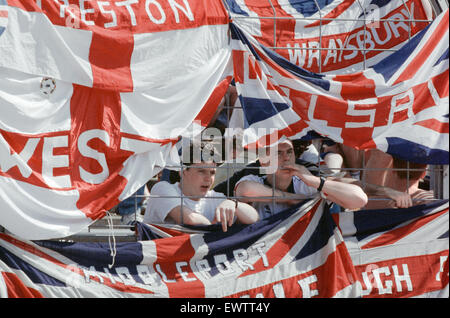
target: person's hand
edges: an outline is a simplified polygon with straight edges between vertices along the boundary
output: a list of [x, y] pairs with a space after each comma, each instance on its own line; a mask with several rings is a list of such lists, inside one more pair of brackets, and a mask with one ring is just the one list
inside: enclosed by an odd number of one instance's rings
[[416, 205], [425, 204], [431, 202], [429, 201], [434, 199], [434, 196], [432, 192], [423, 190], [419, 190], [417, 191], [411, 195], [411, 197], [414, 203], [412, 204]]
[[399, 208], [407, 208], [412, 206], [413, 204], [411, 196], [407, 193], [405, 192], [401, 192], [393, 189], [389, 189], [387, 193], [388, 197], [394, 201], [395, 202], [395, 206]]
[[287, 164], [280, 168], [286, 170], [292, 175], [290, 176], [296, 176], [298, 177], [309, 186], [313, 183], [315, 178], [316, 178], [305, 166], [297, 164]]
[[305, 167], [303, 165], [295, 164], [287, 164], [283, 166], [282, 165], [281, 169], [289, 171], [293, 176], [296, 175], [300, 177], [302, 175], [312, 175], [310, 171]]
[[222, 231], [227, 232], [228, 227], [232, 226], [234, 222], [235, 215], [236, 211], [235, 206], [235, 202], [234, 202], [230, 200], [225, 200], [216, 208], [215, 213], [215, 217], [212, 223], [214, 224], [219, 223], [223, 224], [222, 225]]

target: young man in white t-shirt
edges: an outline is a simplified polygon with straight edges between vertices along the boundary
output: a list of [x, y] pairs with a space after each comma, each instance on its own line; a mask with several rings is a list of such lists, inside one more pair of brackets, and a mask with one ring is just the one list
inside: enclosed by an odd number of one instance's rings
[[164, 223], [198, 225], [208, 225], [221, 222], [224, 233], [235, 221], [244, 224], [250, 224], [258, 221], [259, 217], [257, 211], [250, 205], [245, 203], [227, 199], [224, 194], [210, 190], [214, 181], [216, 166], [214, 162], [191, 163], [187, 168], [182, 170], [182, 177], [180, 181], [174, 184], [163, 181], [159, 182], [152, 187], [144, 218], [144, 223], [150, 223], [159, 224]]
[[360, 186], [356, 185], [313, 175], [310, 171], [303, 166], [295, 163], [295, 157], [293, 145], [290, 139], [277, 144], [277, 153], [273, 153], [268, 156], [266, 163], [260, 165], [273, 166], [274, 162], [278, 161], [275, 172], [262, 176], [249, 175], [239, 180], [235, 187], [235, 196], [244, 198], [240, 200], [247, 202], [252, 202], [254, 207], [257, 209], [261, 219], [284, 210], [291, 205], [299, 202], [307, 198], [312, 198], [320, 192], [329, 200], [332, 201], [345, 208], [352, 209], [358, 209], [366, 205], [367, 201], [367, 196]]

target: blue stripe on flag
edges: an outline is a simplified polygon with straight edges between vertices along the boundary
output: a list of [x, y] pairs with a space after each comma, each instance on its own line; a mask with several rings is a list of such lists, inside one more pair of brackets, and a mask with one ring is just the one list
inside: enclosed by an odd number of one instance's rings
[[449, 160], [448, 151], [439, 149], [434, 149], [412, 142], [408, 140], [396, 137], [387, 137], [388, 148], [386, 152], [399, 158], [405, 160], [423, 164], [434, 164], [438, 165], [445, 164], [449, 164]]
[[276, 115], [280, 112], [290, 107], [284, 103], [274, 103], [268, 99], [263, 99], [246, 97], [240, 96], [240, 101], [243, 108], [246, 120], [249, 126], [257, 122], [262, 121]]
[[445, 60], [448, 60], [449, 58], [449, 48], [447, 48], [447, 49], [443, 54], [437, 61], [434, 66], [438, 65], [440, 63]]
[[33, 283], [38, 284], [43, 284], [53, 286], [65, 287], [65, 284], [59, 280], [55, 279], [55, 278], [44, 273], [38, 269], [24, 261], [0, 246], [0, 260], [5, 263], [8, 267], [16, 269], [22, 271]]
[[215, 264], [214, 255], [221, 254], [225, 254], [229, 262], [234, 261], [234, 256], [233, 251], [237, 249], [246, 249], [248, 248], [264, 235], [279, 225], [295, 213], [309, 200], [306, 200], [298, 205], [253, 224], [244, 226], [235, 225], [225, 233], [220, 230], [216, 232], [208, 233], [203, 236], [204, 240], [208, 247], [208, 252], [204, 257], [208, 262], [211, 268], [210, 274], [213, 276], [217, 274], [218, 270]]
[[425, 215], [448, 201], [447, 199], [426, 204], [414, 206], [407, 209], [381, 209], [376, 211], [376, 213], [372, 210], [361, 210], [354, 214], [354, 224], [356, 228], [356, 239], [361, 240], [373, 234], [390, 230], [403, 223]]
[[230, 23], [231, 37], [234, 40], [240, 40], [243, 44], [247, 46], [247, 47], [251, 52], [253, 56], [254, 56], [256, 60], [260, 61], [260, 58], [257, 52], [256, 52], [251, 44], [245, 36], [240, 30], [238, 27], [237, 27], [232, 23]]
[[237, 4], [235, 0], [225, 0], [228, 5], [229, 8], [233, 13], [245, 16], [248, 16], [248, 13], [242, 10], [242, 8]]
[[[328, 244], [330, 237], [334, 235], [334, 229], [337, 227], [329, 211], [329, 204], [324, 204], [324, 210], [320, 219], [318, 223], [308, 241], [297, 255], [296, 254], [295, 260], [298, 260], [313, 254]], [[319, 213], [319, 211], [316, 212]]]
[[298, 12], [302, 14], [305, 17], [309, 17], [317, 13], [317, 12], [333, 2], [335, 0], [289, 0], [290, 5]]
[[372, 67], [374, 71], [382, 75], [387, 83], [391, 77], [392, 77], [405, 62], [410, 56], [416, 48], [428, 30], [430, 26], [429, 25], [417, 34], [406, 44], [402, 48], [388, 56]]
[[[47, 241], [35, 241], [35, 243], [43, 247], [56, 251], [61, 254], [79, 264], [86, 267], [92, 266], [101, 268], [107, 266], [112, 263], [111, 249], [108, 243], [88, 243], [80, 242], [76, 243]], [[126, 266], [130, 264], [140, 264], [143, 259], [142, 246], [141, 244], [133, 242], [119, 242], [115, 244], [117, 253], [114, 260], [114, 266]]]

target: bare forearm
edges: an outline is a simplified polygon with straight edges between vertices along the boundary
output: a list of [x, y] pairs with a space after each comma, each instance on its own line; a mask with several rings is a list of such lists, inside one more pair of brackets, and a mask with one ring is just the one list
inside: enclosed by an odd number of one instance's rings
[[238, 202], [237, 208], [236, 211], [236, 216], [239, 222], [243, 224], [251, 224], [257, 222], [259, 219], [259, 215], [257, 211], [251, 206], [250, 205], [243, 202]]
[[210, 225], [211, 223], [207, 218], [200, 214], [193, 211], [186, 207], [181, 208], [181, 206], [177, 206], [169, 212], [168, 217], [169, 218], [170, 218], [178, 224], [197, 225]]
[[[346, 208], [351, 209], [357, 209], [362, 207], [366, 205], [368, 199], [362, 188], [355, 184], [351, 183], [342, 182], [331, 179], [326, 179], [321, 192], [325, 193], [330, 200]], [[310, 187], [318, 188], [321, 182], [320, 178], [312, 175], [306, 176], [301, 176], [302, 180]]]
[[330, 178], [333, 180], [345, 183], [352, 184], [356, 185], [362, 188], [367, 195], [372, 196], [389, 196], [390, 194], [390, 188], [369, 183], [363, 182], [359, 180], [351, 178]]
[[294, 194], [271, 188], [265, 185], [254, 182], [248, 181], [244, 181], [239, 184], [236, 189], [236, 194], [239, 198], [240, 201], [247, 202], [272, 202], [275, 197], [278, 202], [286, 202], [291, 201], [297, 199], [304, 199], [304, 196]]

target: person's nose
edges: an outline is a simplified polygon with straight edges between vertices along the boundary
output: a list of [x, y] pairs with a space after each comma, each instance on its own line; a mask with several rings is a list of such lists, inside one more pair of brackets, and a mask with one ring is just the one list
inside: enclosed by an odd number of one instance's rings
[[212, 180], [212, 175], [208, 173], [204, 176], [204, 181], [207, 182], [211, 182]]

